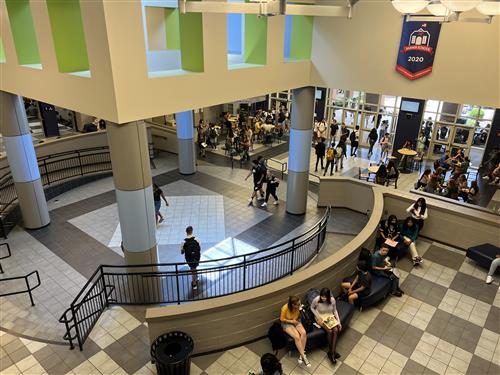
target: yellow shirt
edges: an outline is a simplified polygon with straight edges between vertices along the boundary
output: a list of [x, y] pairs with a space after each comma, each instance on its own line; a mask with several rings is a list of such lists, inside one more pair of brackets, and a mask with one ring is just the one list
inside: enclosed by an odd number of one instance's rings
[[291, 312], [288, 307], [288, 304], [286, 304], [282, 306], [281, 310], [280, 319], [281, 321], [290, 320], [299, 320], [300, 312], [298, 309], [294, 312]]

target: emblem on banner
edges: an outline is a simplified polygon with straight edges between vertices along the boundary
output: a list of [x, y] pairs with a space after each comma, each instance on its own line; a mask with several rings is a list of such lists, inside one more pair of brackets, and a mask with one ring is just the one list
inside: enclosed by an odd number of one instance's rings
[[397, 61], [396, 70], [410, 80], [414, 80], [432, 72], [433, 64], [441, 26], [440, 22], [419, 22], [411, 21], [406, 23], [406, 19], [403, 23], [403, 27]]

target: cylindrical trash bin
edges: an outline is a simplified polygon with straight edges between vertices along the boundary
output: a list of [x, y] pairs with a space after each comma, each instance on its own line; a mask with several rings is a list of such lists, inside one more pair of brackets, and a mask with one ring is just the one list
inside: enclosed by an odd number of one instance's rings
[[191, 356], [194, 346], [192, 338], [185, 333], [178, 331], [173, 331], [159, 336], [153, 343], [151, 347], [151, 356], [156, 365], [157, 373], [159, 375], [189, 375], [190, 373]]

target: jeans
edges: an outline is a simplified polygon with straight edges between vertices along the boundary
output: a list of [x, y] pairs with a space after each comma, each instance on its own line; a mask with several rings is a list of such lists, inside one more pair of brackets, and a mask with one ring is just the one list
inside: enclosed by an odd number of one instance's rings
[[489, 273], [488, 271], [488, 276], [493, 276], [496, 271], [496, 270], [500, 265], [500, 258], [495, 258], [492, 262], [490, 266]]
[[373, 152], [373, 148], [376, 142], [372, 139], [369, 139], [369, 147], [370, 145], [368, 153], [369, 154], [371, 155]]
[[329, 167], [330, 167], [330, 175], [334, 174], [333, 173], [334, 164], [334, 160], [327, 160], [327, 162], [323, 176], [325, 176], [327, 172]]
[[315, 170], [316, 172], [318, 168], [318, 164], [321, 160], [321, 169], [324, 169], [324, 163], [323, 165], [324, 156], [318, 156], [317, 154], [317, 157], [315, 166]]

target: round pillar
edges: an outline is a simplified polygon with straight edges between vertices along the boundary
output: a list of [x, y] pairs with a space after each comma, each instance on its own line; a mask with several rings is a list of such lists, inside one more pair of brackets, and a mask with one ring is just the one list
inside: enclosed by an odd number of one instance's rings
[[35, 152], [22, 97], [1, 91], [0, 94], [0, 128], [5, 146], [10, 169], [14, 183], [24, 223], [25, 228], [32, 229], [37, 229], [45, 226], [50, 223], [50, 219]]
[[292, 103], [291, 125], [289, 147], [286, 208], [286, 212], [298, 215], [305, 214], [307, 206], [308, 189], [309, 181], [309, 170], [312, 135], [312, 128], [314, 116], [315, 92], [315, 87], [306, 87], [293, 90]]
[[178, 143], [178, 158], [179, 170], [181, 174], [186, 175], [194, 174], [196, 171], [196, 155], [194, 141], [193, 142], [194, 134], [194, 126], [193, 111], [187, 111], [183, 112], [175, 113]]

